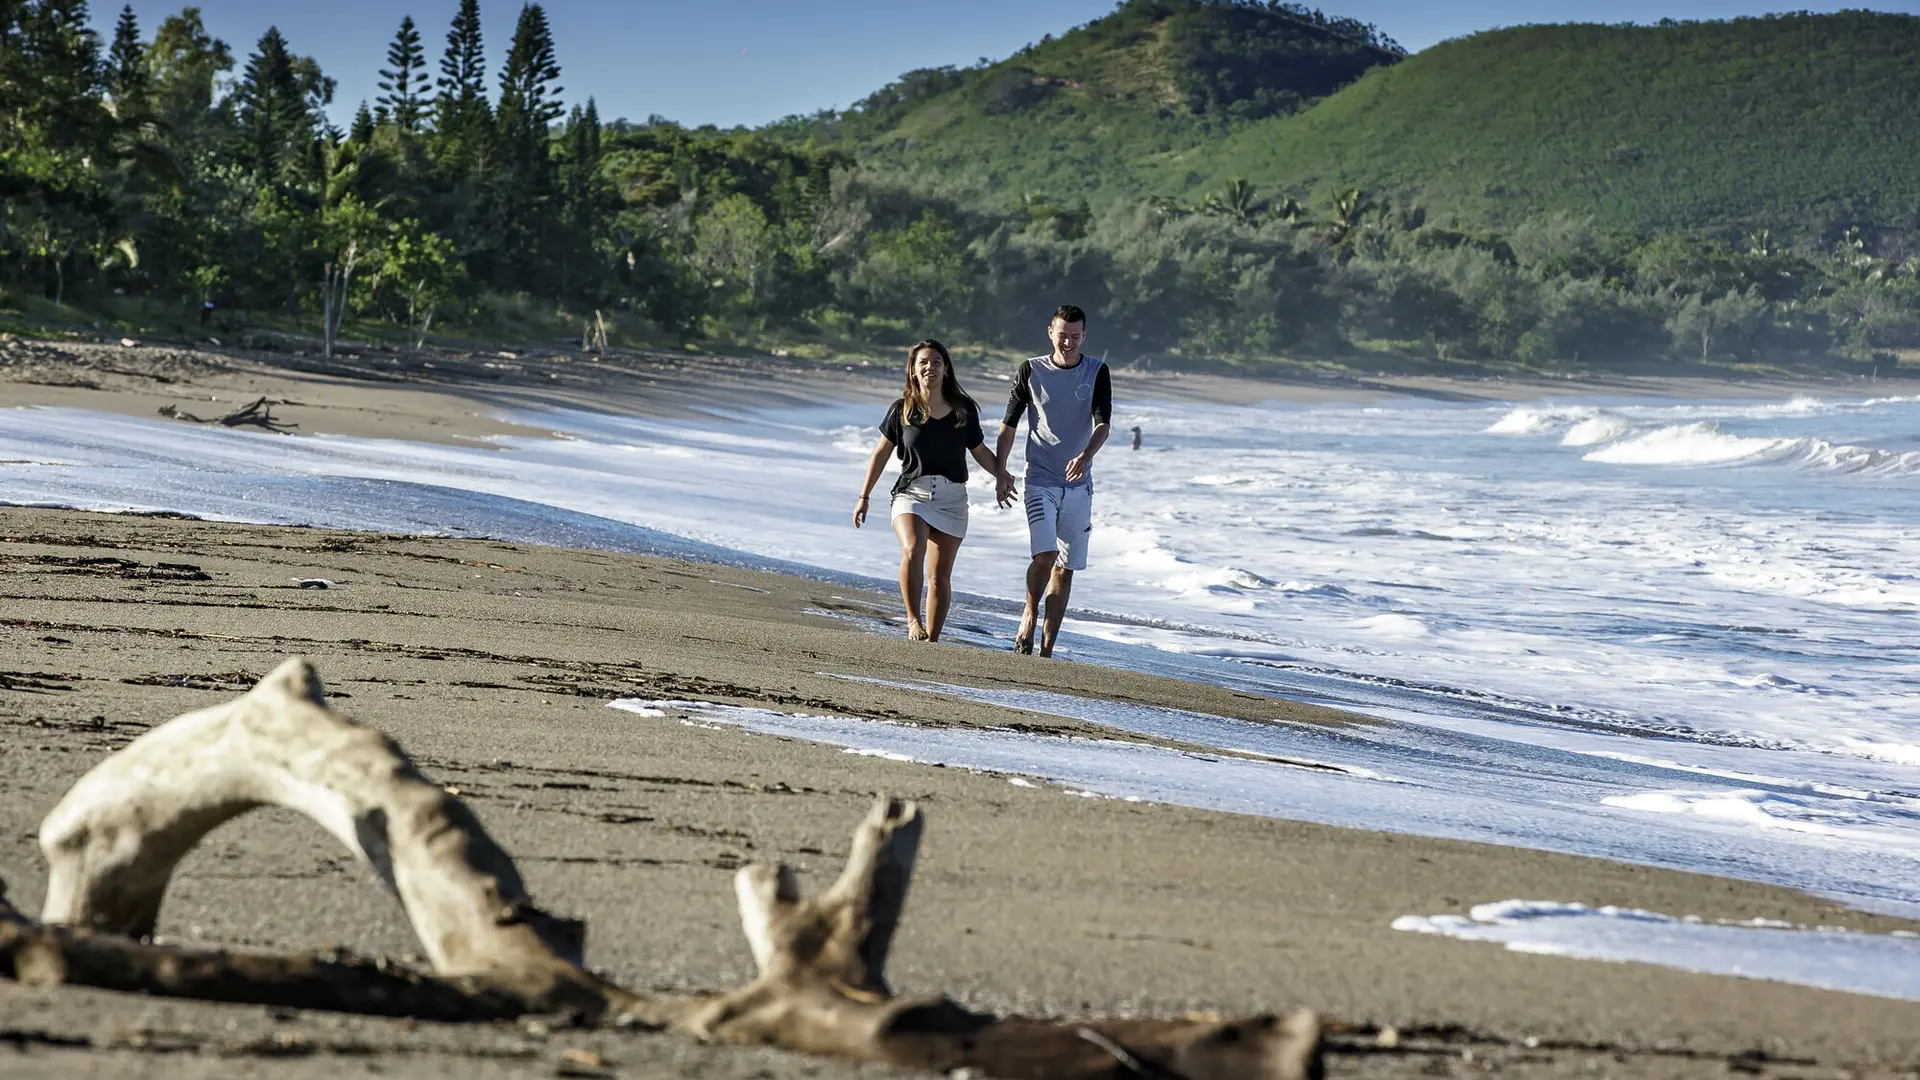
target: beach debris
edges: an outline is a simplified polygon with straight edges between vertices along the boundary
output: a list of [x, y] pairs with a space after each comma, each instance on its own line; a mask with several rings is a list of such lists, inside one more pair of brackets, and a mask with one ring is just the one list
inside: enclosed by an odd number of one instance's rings
[[286, 402], [271, 402], [267, 397], [260, 397], [252, 402], [218, 417], [205, 418], [183, 411], [171, 403], [161, 406], [158, 410], [159, 415], [189, 422], [205, 424], [219, 424], [230, 427], [257, 426], [279, 433], [291, 433], [299, 425], [278, 420], [271, 416], [272, 404], [286, 404]]
[[[844, 870], [826, 890], [806, 898], [789, 865], [747, 864], [734, 876], [739, 915], [759, 975], [737, 990], [688, 998], [637, 994], [609, 982], [584, 966], [584, 924], [536, 908], [511, 859], [452, 790], [426, 779], [395, 742], [332, 711], [312, 665], [293, 657], [236, 700], [174, 718], [105, 758], [71, 788], [42, 823], [39, 842], [50, 867], [42, 917], [32, 921], [8, 905], [0, 883], [0, 975], [31, 985], [77, 985], [163, 996], [452, 1021], [545, 1017], [876, 1061], [943, 1072], [1012, 1078], [1170, 1076], [1191, 1080], [1297, 1080], [1321, 1074], [1321, 1023], [1311, 1011], [1224, 1020], [1208, 1014], [1177, 1019], [1041, 1020], [973, 1012], [943, 996], [896, 998], [884, 970], [908, 893], [925, 819], [914, 803], [880, 797], [856, 828]], [[213, 828], [267, 804], [291, 808], [315, 820], [372, 869], [401, 902], [431, 969], [347, 955], [233, 952], [138, 941], [153, 933], [167, 885], [176, 866]], [[559, 1064], [577, 1076], [605, 1068], [597, 1052], [568, 1050]]]
[[567, 1048], [562, 1053], [556, 1069], [556, 1074], [563, 1077], [599, 1077], [608, 1075], [605, 1062], [601, 1055], [593, 1051], [579, 1048]]
[[119, 341], [120, 346], [126, 348], [132, 348], [136, 347], [140, 344], [136, 339], [122, 337]]
[[330, 579], [324, 578], [296, 578], [291, 579], [302, 589], [328, 589], [339, 583]]

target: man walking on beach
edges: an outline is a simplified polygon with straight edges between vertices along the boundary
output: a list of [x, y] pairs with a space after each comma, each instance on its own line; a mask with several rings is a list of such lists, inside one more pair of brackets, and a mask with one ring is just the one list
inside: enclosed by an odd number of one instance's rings
[[1091, 462], [1108, 437], [1111, 414], [1110, 376], [1103, 360], [1081, 355], [1086, 333], [1085, 314], [1078, 306], [1064, 305], [1057, 309], [1047, 330], [1053, 353], [1022, 362], [1014, 382], [995, 450], [1001, 476], [997, 493], [1002, 503], [1012, 495], [1012, 481], [1005, 467], [1022, 416], [1028, 421], [1025, 507], [1029, 524], [1031, 560], [1027, 570], [1024, 613], [1014, 643], [1016, 653], [1032, 653], [1036, 621], [1041, 623], [1040, 655], [1051, 656], [1070, 596], [1073, 573], [1085, 569], [1091, 526]]

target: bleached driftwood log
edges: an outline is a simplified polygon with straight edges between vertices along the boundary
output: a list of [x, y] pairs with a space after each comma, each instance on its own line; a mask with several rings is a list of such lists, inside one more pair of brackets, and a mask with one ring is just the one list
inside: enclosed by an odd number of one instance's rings
[[[423, 777], [390, 739], [330, 712], [311, 666], [290, 659], [239, 700], [176, 718], [114, 753], [74, 786], [42, 824], [41, 845], [52, 869], [41, 923], [26, 920], [0, 899], [0, 975], [42, 985], [63, 983], [195, 998], [458, 1020], [563, 1012], [583, 1021], [675, 1029], [697, 1036], [940, 1069], [973, 1068], [993, 1076], [1085, 1078], [1123, 1076], [1284, 1080], [1320, 1075], [1319, 1023], [1310, 1012], [1226, 1022], [1185, 1020], [1062, 1021], [1003, 1018], [971, 1012], [944, 998], [895, 999], [885, 977], [885, 961], [905, 904], [923, 822], [915, 806], [882, 799], [859, 825], [841, 878], [816, 898], [804, 899], [788, 866], [749, 865], [735, 877], [741, 918], [760, 975], [738, 991], [669, 1001], [630, 993], [584, 969], [582, 926], [534, 908], [512, 862], [460, 800]], [[170, 876], [181, 858], [216, 826], [262, 804], [290, 807], [314, 819], [369, 864], [398, 897], [434, 969], [431, 976], [380, 961], [179, 949], [133, 940], [152, 933]]]
[[436, 974], [462, 979], [488, 995], [521, 1000], [523, 1011], [579, 1010], [594, 1015], [631, 1004], [630, 997], [581, 969], [583, 927], [548, 915], [533, 905], [514, 865], [461, 800], [424, 778], [394, 742], [327, 709], [320, 680], [310, 664], [289, 659], [237, 701], [183, 715], [140, 736], [82, 777], [43, 821], [39, 839], [50, 870], [42, 922], [138, 937], [152, 934], [164, 894], [177, 863], [214, 828], [260, 805], [286, 806], [311, 818], [372, 867], [398, 898]]

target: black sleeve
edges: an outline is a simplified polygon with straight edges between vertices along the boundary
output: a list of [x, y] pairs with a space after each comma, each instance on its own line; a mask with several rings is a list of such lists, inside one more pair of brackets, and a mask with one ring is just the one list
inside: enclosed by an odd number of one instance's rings
[[1092, 416], [1096, 425], [1110, 424], [1112, 408], [1112, 393], [1108, 366], [1103, 362], [1097, 373], [1092, 402]]
[[979, 412], [977, 407], [967, 409], [967, 420], [963, 434], [964, 448], [969, 451], [976, 447], [980, 446], [985, 442]]
[[1030, 381], [1031, 361], [1023, 361], [1019, 369], [1011, 390], [1006, 411], [1002, 423], [1008, 427], [1017, 427], [1028, 408], [1032, 397]]
[[902, 443], [902, 416], [904, 408], [904, 399], [899, 399], [892, 404], [878, 429], [897, 449]]

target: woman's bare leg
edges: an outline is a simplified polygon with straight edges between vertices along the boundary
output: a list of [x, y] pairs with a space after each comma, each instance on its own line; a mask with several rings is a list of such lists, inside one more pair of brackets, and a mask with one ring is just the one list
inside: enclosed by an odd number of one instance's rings
[[928, 527], [917, 514], [905, 513], [892, 517], [893, 528], [903, 550], [899, 571], [899, 585], [908, 620], [909, 637], [918, 640], [928, 637], [921, 615], [921, 604], [923, 588], [922, 561], [926, 554]]
[[928, 527], [929, 545], [925, 555], [926, 570], [928, 583], [928, 616], [926, 624], [929, 640], [938, 642], [950, 607], [951, 595], [951, 574], [962, 538]]

